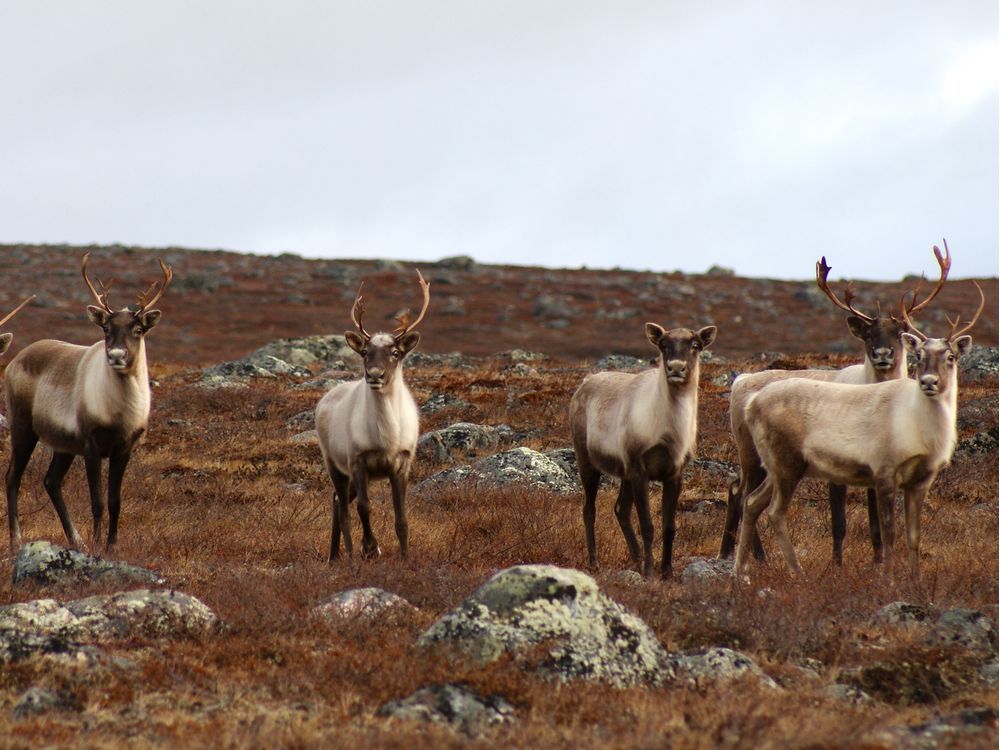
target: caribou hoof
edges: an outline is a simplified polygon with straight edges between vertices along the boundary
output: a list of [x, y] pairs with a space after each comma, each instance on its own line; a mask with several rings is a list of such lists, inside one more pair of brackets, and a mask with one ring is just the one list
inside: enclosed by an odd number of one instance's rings
[[364, 543], [362, 547], [362, 551], [361, 555], [362, 559], [375, 559], [381, 556], [381, 550], [378, 544], [374, 541], [371, 543]]

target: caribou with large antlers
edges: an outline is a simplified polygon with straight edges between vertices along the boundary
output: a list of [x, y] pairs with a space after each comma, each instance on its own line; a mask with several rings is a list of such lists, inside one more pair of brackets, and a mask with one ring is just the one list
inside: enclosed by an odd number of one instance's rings
[[362, 552], [363, 557], [377, 557], [381, 551], [371, 528], [368, 491], [370, 478], [388, 477], [390, 483], [395, 513], [395, 529], [403, 558], [408, 557], [408, 531], [405, 502], [409, 474], [419, 433], [419, 413], [415, 402], [403, 379], [402, 361], [419, 343], [420, 334], [414, 330], [423, 319], [429, 306], [430, 286], [417, 270], [424, 304], [417, 318], [411, 322], [407, 313], [398, 318], [399, 327], [391, 333], [368, 333], [363, 326], [364, 301], [359, 287], [350, 315], [357, 330], [344, 333], [347, 344], [363, 358], [364, 379], [337, 385], [322, 397], [316, 409], [316, 423], [323, 460], [334, 487], [332, 507], [332, 529], [329, 556], [331, 562], [339, 556], [341, 533], [348, 555], [353, 553], [348, 508], [356, 496], [363, 533]]
[[[764, 470], [750, 434], [744, 411], [752, 396], [771, 383], [792, 378], [860, 385], [907, 378], [907, 363], [902, 337], [908, 328], [907, 318], [884, 314], [877, 302], [875, 316], [868, 316], [853, 305], [856, 296], [852, 284], [848, 284], [842, 300], [829, 288], [828, 277], [831, 268], [824, 257], [816, 265], [816, 284], [839, 309], [849, 313], [847, 324], [851, 333], [865, 344], [865, 362], [837, 370], [771, 370], [741, 375], [734, 381], [730, 402], [730, 418], [740, 466], [739, 485], [730, 491], [727, 514], [719, 556], [724, 558], [732, 556], [745, 498], [764, 481]], [[846, 486], [830, 483], [829, 488], [833, 543], [833, 560], [841, 565], [843, 540], [846, 534]], [[940, 276], [933, 289], [918, 303], [923, 277], [913, 291], [913, 299], [904, 314], [913, 316], [924, 309], [938, 294], [946, 281], [951, 265], [951, 256], [944, 241], [944, 253], [935, 245], [933, 251], [940, 270]], [[881, 560], [882, 549], [875, 490], [869, 487], [868, 494], [869, 531], [876, 561]], [[753, 531], [754, 556], [763, 559], [764, 551], [757, 533]]]
[[82, 276], [97, 304], [86, 307], [91, 321], [103, 329], [104, 340], [87, 347], [54, 340], [40, 340], [23, 349], [6, 368], [4, 386], [11, 437], [11, 456], [6, 478], [10, 542], [12, 553], [18, 549], [21, 538], [17, 512], [20, 481], [38, 440], [51, 449], [53, 454], [44, 482], [69, 542], [76, 548], [84, 545], [70, 518], [61, 491], [63, 481], [76, 455], [84, 455], [93, 519], [93, 544], [101, 534], [104, 506], [101, 483], [102, 459], [109, 459], [108, 486], [109, 523], [107, 545], [112, 546], [117, 538], [123, 476], [132, 452], [147, 430], [150, 403], [150, 392], [144, 340], [146, 333], [158, 324], [162, 312], [152, 308], [172, 280], [172, 271], [162, 260], [158, 261], [164, 277], [139, 296], [138, 303], [115, 311], [109, 301], [110, 285], [101, 284], [99, 293], [87, 274], [89, 252], [82, 260]]
[[911, 575], [919, 575], [920, 510], [924, 500], [939, 471], [949, 463], [957, 441], [956, 422], [958, 385], [957, 360], [971, 349], [972, 339], [966, 334], [978, 319], [986, 302], [979, 284], [980, 306], [972, 320], [960, 329], [957, 318], [947, 338], [931, 338], [919, 331], [909, 318], [907, 306], [900, 302], [902, 318], [911, 331], [902, 335], [905, 348], [916, 356], [916, 379], [904, 378], [877, 384], [857, 386], [795, 378], [770, 385], [751, 397], [745, 408], [746, 423], [767, 474], [764, 482], [747, 497], [736, 560], [736, 571], [743, 572], [757, 518], [767, 508], [775, 536], [791, 570], [800, 570], [785, 524], [786, 509], [801, 478], [820, 478], [839, 485], [874, 487], [887, 570], [891, 570], [894, 538], [893, 502], [898, 489], [903, 488], [906, 531]]

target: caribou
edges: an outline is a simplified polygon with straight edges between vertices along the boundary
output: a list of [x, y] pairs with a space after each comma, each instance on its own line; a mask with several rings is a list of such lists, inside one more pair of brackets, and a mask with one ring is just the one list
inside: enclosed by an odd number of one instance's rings
[[391, 333], [368, 333], [363, 326], [364, 300], [359, 287], [351, 312], [351, 319], [357, 330], [344, 332], [347, 344], [363, 358], [363, 379], [337, 385], [323, 396], [316, 408], [316, 424], [323, 461], [334, 487], [332, 502], [332, 525], [329, 558], [331, 562], [338, 559], [341, 533], [348, 556], [353, 554], [348, 508], [356, 496], [363, 534], [362, 558], [378, 557], [381, 551], [370, 524], [369, 483], [370, 479], [388, 477], [391, 489], [395, 518], [395, 529], [403, 559], [408, 558], [408, 529], [405, 504], [408, 481], [419, 433], [419, 413], [415, 402], [403, 379], [402, 361], [419, 343], [420, 333], [414, 330], [423, 319], [429, 307], [430, 287], [418, 270], [417, 275], [423, 295], [423, 308], [411, 323], [407, 312], [398, 318], [399, 326]]
[[843, 485], [871, 487], [875, 490], [886, 572], [892, 572], [894, 535], [893, 502], [898, 489], [903, 489], [906, 534], [911, 576], [919, 577], [920, 509], [938, 473], [949, 463], [957, 440], [956, 420], [958, 387], [957, 360], [971, 349], [972, 339], [966, 333], [976, 324], [986, 302], [981, 287], [975, 282], [981, 301], [973, 320], [959, 329], [960, 320], [951, 321], [951, 333], [945, 338], [931, 338], [917, 329], [901, 300], [901, 315], [910, 331], [901, 335], [905, 348], [917, 358], [915, 379], [904, 378], [871, 385], [852, 385], [795, 378], [768, 385], [750, 398], [745, 409], [747, 425], [766, 472], [766, 479], [746, 500], [735, 565], [738, 574], [744, 573], [756, 520], [766, 507], [780, 548], [791, 571], [801, 571], [788, 534], [785, 517], [787, 507], [801, 478], [812, 477]]
[[653, 529], [648, 502], [648, 482], [652, 479], [662, 481], [662, 545], [661, 576], [670, 577], [677, 502], [681, 491], [683, 468], [693, 455], [696, 441], [700, 352], [709, 347], [716, 337], [717, 326], [708, 326], [695, 331], [684, 328], [668, 330], [654, 323], [646, 323], [646, 337], [659, 352], [658, 367], [637, 374], [604, 372], [587, 376], [570, 401], [569, 418], [577, 464], [584, 491], [583, 519], [590, 566], [597, 567], [594, 526], [596, 497], [602, 473], [621, 478], [615, 513], [634, 563], [639, 563], [639, 548], [631, 522], [632, 506], [636, 507], [643, 544], [642, 572], [650, 577], [653, 566]]
[[[902, 337], [909, 327], [904, 318], [884, 314], [877, 302], [875, 316], [869, 316], [857, 309], [853, 303], [855, 296], [852, 283], [848, 285], [841, 300], [830, 288], [827, 278], [831, 269], [824, 256], [816, 265], [816, 284], [838, 309], [848, 312], [847, 323], [850, 333], [865, 344], [865, 361], [839, 370], [771, 370], [740, 375], [733, 383], [730, 400], [730, 419], [740, 467], [739, 483], [730, 488], [727, 511], [719, 558], [732, 557], [745, 498], [764, 481], [764, 471], [746, 421], [745, 408], [749, 400], [767, 385], [790, 378], [861, 385], [903, 379], [909, 375]], [[829, 488], [833, 544], [833, 559], [836, 565], [842, 564], [843, 541], [846, 534], [846, 486], [830, 483]], [[938, 294], [946, 281], [951, 265], [951, 255], [944, 241], [944, 253], [935, 245], [933, 251], [940, 270], [939, 280], [923, 300], [917, 301], [923, 279], [917, 284], [907, 314], [912, 316], [924, 309]], [[876, 563], [883, 558], [875, 489], [868, 488], [867, 499], [870, 538]], [[755, 557], [764, 560], [764, 550], [758, 534], [753, 530], [753, 549]]]
[[102, 530], [104, 506], [101, 483], [103, 459], [108, 459], [108, 548], [117, 541], [122, 478], [132, 453], [147, 429], [150, 406], [150, 392], [144, 336], [160, 322], [161, 312], [152, 308], [172, 280], [172, 271], [161, 259], [159, 263], [163, 276], [138, 297], [138, 303], [115, 311], [109, 301], [110, 285], [102, 284], [99, 293], [87, 274], [89, 253], [82, 258], [82, 276], [97, 304], [86, 307], [89, 319], [103, 330], [103, 340], [87, 347], [49, 339], [34, 342], [14, 357], [4, 372], [4, 388], [11, 438], [11, 455], [6, 475], [10, 547], [13, 553], [20, 547], [21, 535], [18, 518], [18, 495], [24, 471], [39, 440], [53, 451], [44, 482], [70, 545], [76, 548], [85, 546], [70, 518], [62, 494], [62, 483], [77, 454], [84, 456], [93, 520], [93, 543], [98, 541]]

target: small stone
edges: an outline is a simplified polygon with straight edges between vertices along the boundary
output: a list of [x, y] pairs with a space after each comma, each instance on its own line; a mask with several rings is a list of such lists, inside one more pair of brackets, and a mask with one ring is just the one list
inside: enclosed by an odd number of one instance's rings
[[695, 558], [685, 568], [681, 574], [681, 582], [686, 584], [725, 580], [731, 579], [734, 574], [734, 561], [730, 559], [706, 558]]
[[12, 581], [14, 585], [30, 581], [39, 584], [47, 585], [85, 580], [115, 580], [122, 583], [164, 583], [164, 578], [152, 571], [126, 563], [111, 561], [81, 552], [64, 548], [46, 541], [35, 541], [22, 545], [14, 561]]
[[714, 647], [703, 652], [672, 657], [678, 680], [684, 680], [696, 686], [710, 682], [714, 683], [727, 681], [747, 675], [754, 677], [761, 685], [779, 690], [777, 683], [764, 673], [751, 658], [741, 653], [725, 647]]
[[67, 696], [48, 689], [37, 687], [31, 687], [22, 694], [13, 707], [13, 715], [15, 719], [21, 719], [31, 716], [35, 716], [47, 713], [54, 710], [65, 710], [73, 707], [72, 701]]
[[447, 725], [469, 736], [475, 736], [492, 727], [510, 723], [514, 715], [514, 707], [502, 697], [496, 695], [484, 697], [469, 687], [461, 684], [443, 684], [421, 688], [406, 698], [388, 702], [379, 708], [375, 715], [405, 720], [420, 720]]
[[404, 616], [417, 612], [416, 608], [402, 597], [375, 587], [363, 587], [340, 592], [331, 596], [312, 609], [312, 614], [331, 621], [341, 621], [361, 619], [368, 620], [378, 618], [388, 614], [395, 616]]

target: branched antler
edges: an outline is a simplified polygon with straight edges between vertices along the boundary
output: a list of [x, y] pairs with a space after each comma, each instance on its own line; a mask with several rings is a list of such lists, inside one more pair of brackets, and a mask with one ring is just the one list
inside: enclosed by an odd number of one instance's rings
[[364, 303], [362, 293], [363, 281], [359, 286], [354, 303], [351, 310], [351, 319], [354, 325], [367, 341], [372, 337], [363, 327], [362, 322], [364, 311]]
[[938, 281], [935, 286], [927, 296], [918, 305], [917, 300], [919, 292], [926, 279], [922, 275], [912, 293], [913, 299], [907, 311], [911, 315], [919, 312], [923, 309], [936, 297], [943, 287], [951, 267], [951, 258], [949, 249], [945, 240], [943, 240], [945, 250], [943, 256], [938, 246], [933, 246], [933, 252], [937, 260], [940, 270], [940, 276]]
[[157, 302], [171, 281], [173, 275], [172, 268], [166, 265], [161, 257], [158, 261], [164, 278], [160, 281], [154, 281], [147, 290], [138, 296], [138, 312], [144, 312]]
[[82, 262], [82, 275], [89, 289], [101, 308], [110, 313], [114, 312], [109, 303], [108, 297], [110, 290], [110, 284], [106, 285], [99, 281], [102, 291], [100, 293], [96, 290], [87, 273], [87, 270], [90, 254], [89, 252], [84, 255]]
[[833, 293], [828, 284], [828, 277], [829, 273], [832, 269], [826, 262], [825, 255], [816, 264], [816, 281], [819, 288], [838, 308], [857, 316], [869, 324], [875, 321], [874, 319], [862, 313], [852, 306], [852, 301], [856, 296], [853, 286], [853, 282], [848, 283], [844, 293], [844, 300], [842, 301]]
[[420, 313], [412, 323], [409, 322], [410, 313], [409, 309], [395, 319], [401, 324], [393, 333], [394, 337], [398, 338], [412, 330], [422, 321], [429, 307], [430, 295], [430, 285], [424, 278], [418, 268], [417, 271], [418, 278], [423, 294], [423, 305]]

